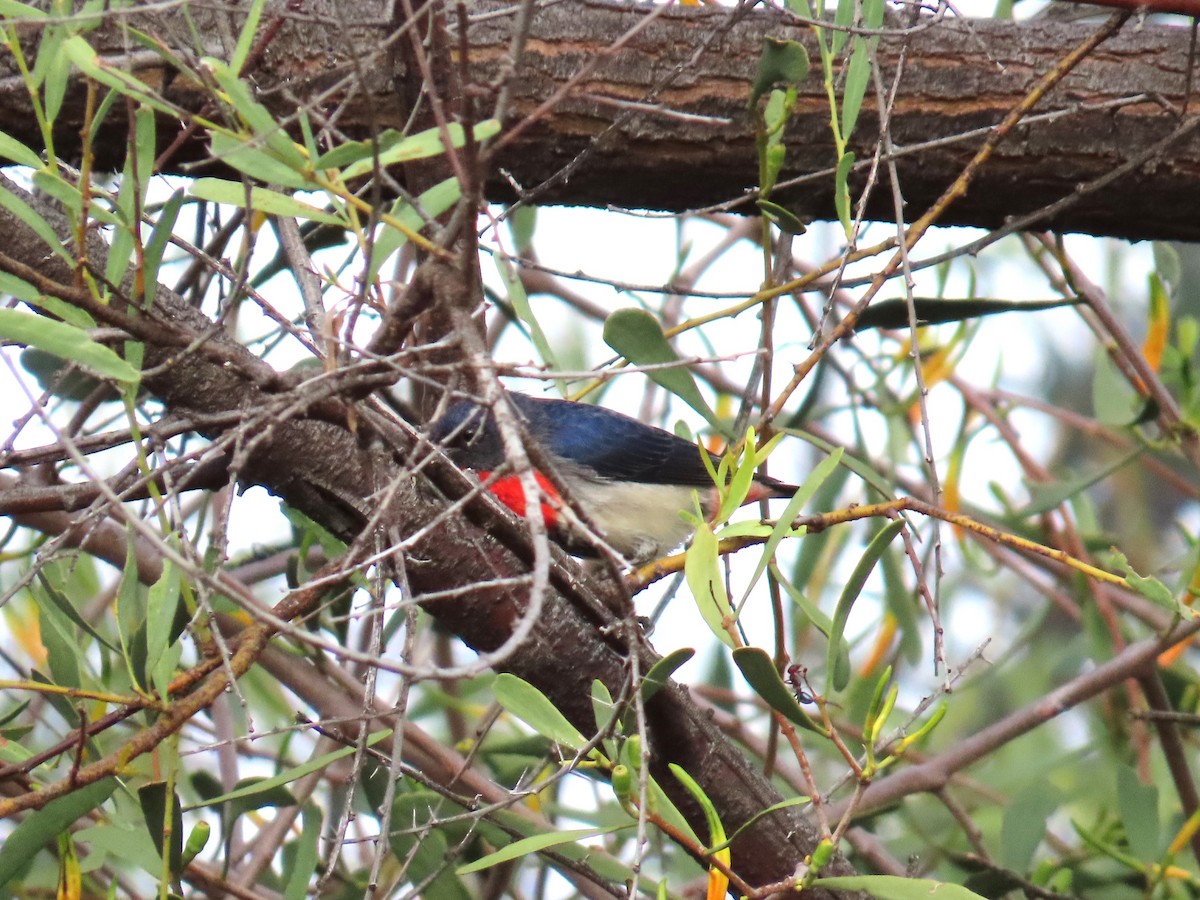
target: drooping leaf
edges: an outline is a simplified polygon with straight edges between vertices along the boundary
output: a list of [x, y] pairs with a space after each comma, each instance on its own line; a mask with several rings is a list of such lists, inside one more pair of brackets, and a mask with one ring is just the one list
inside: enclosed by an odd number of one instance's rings
[[824, 735], [824, 729], [811, 719], [801, 707], [792, 692], [782, 680], [771, 657], [759, 647], [741, 647], [733, 651], [734, 661], [748, 683], [758, 696], [772, 708], [800, 727]]
[[31, 346], [78, 364], [94, 374], [127, 383], [137, 382], [141, 374], [111, 349], [94, 341], [82, 329], [35, 314], [13, 309], [0, 309], [0, 338], [27, 346]]
[[728, 630], [735, 618], [720, 570], [718, 550], [718, 540], [706, 521], [700, 520], [685, 561], [685, 579], [702, 618], [717, 638], [732, 648], [737, 645]]
[[673, 673], [695, 655], [695, 649], [686, 647], [679, 648], [656, 662], [645, 675], [641, 687], [643, 701], [647, 701], [666, 685]]
[[235, 49], [230, 58], [230, 70], [235, 73], [240, 73], [253, 47], [258, 31], [258, 27], [265, 5], [265, 0], [251, 0], [246, 9]]
[[551, 702], [540, 690], [522, 679], [508, 673], [498, 674], [493, 683], [493, 692], [497, 701], [511, 714], [528, 725], [541, 735], [571, 750], [578, 750], [588, 742], [584, 737]]
[[518, 840], [498, 850], [470, 863], [456, 869], [457, 875], [464, 875], [485, 869], [498, 864], [544, 850], [615, 832], [619, 830], [637, 827], [635, 822], [631, 821], [599, 828], [591, 828], [545, 832]]
[[1018, 871], [1025, 871], [1045, 833], [1047, 817], [1061, 804], [1061, 797], [1053, 787], [1042, 779], [1038, 778], [1017, 792], [1005, 810], [1001, 831], [1001, 846], [1000, 861], [1005, 867]]
[[105, 802], [118, 787], [118, 779], [110, 777], [80, 788], [47, 803], [44, 807], [29, 814], [10, 831], [0, 847], [0, 888], [6, 886], [14, 876], [25, 869], [31, 859], [44, 847], [56, 840], [58, 834]]
[[856, 159], [854, 152], [847, 151], [838, 161], [835, 172], [835, 180], [834, 199], [839, 221], [842, 225], [845, 233], [849, 236], [852, 232], [851, 209], [851, 199], [849, 187], [849, 176], [854, 166]]
[[1127, 454], [1092, 472], [1087, 472], [1065, 481], [1046, 484], [1035, 484], [1031, 486], [1032, 499], [1029, 504], [1013, 514], [1016, 519], [1023, 519], [1040, 515], [1056, 507], [1135, 461], [1145, 452], [1145, 447], [1136, 447]]
[[647, 377], [681, 399], [704, 417], [714, 427], [720, 428], [719, 419], [700, 393], [692, 373], [685, 367], [668, 365], [679, 362], [679, 357], [665, 336], [657, 318], [642, 309], [627, 308], [614, 311], [606, 319], [603, 331], [603, 338], [606, 344], [636, 366], [666, 366], [647, 370]]
[[[713, 856], [727, 867], [731, 864], [731, 854], [723, 825], [719, 813], [701, 785], [682, 767], [671, 762], [668, 767], [672, 773], [689, 792], [704, 812], [709, 831], [708, 846], [722, 848], [713, 851]], [[714, 865], [710, 867], [707, 890], [707, 900], [723, 900], [728, 890], [729, 879], [722, 870]]]
[[274, 185], [295, 190], [313, 190], [316, 186], [311, 179], [296, 167], [278, 159], [263, 143], [249, 136], [243, 137], [214, 131], [210, 136], [211, 152], [213, 157], [248, 176], [266, 184]]
[[513, 263], [509, 258], [496, 253], [495, 258], [496, 271], [503, 283], [509, 301], [518, 318], [527, 328], [528, 334], [546, 367], [552, 371], [559, 368], [555, 351], [535, 313]]
[[852, 47], [850, 60], [847, 66], [842, 102], [842, 128], [841, 132], [843, 139], [848, 141], [853, 133], [869, 84], [873, 42], [860, 35], [855, 35], [852, 39]]
[[266, 214], [313, 221], [331, 225], [344, 224], [338, 216], [288, 195], [263, 187], [253, 186], [248, 193], [245, 184], [214, 178], [201, 178], [193, 182], [190, 188], [191, 195], [208, 201], [244, 208], [248, 207]]
[[[190, 805], [185, 809], [191, 810], [233, 801], [248, 801], [247, 810], [268, 806], [289, 805], [296, 801], [284, 787], [311, 773], [322, 770], [338, 760], [357, 752], [357, 747], [351, 746], [337, 749], [285, 770], [272, 777], [247, 779], [232, 791], [207, 798], [198, 803]], [[366, 746], [372, 746], [390, 735], [391, 730], [381, 730], [368, 736]]]
[[796, 213], [772, 201], [764, 199], [759, 199], [755, 202], [761, 213], [786, 234], [801, 235], [807, 231], [806, 225]]
[[320, 861], [319, 842], [322, 833], [323, 817], [321, 810], [316, 803], [310, 802], [304, 805], [301, 814], [303, 826], [296, 838], [285, 850], [290, 850], [284, 870], [288, 875], [283, 894], [285, 900], [306, 900], [311, 879]]
[[[923, 326], [964, 321], [1010, 312], [1035, 312], [1079, 304], [1079, 298], [1071, 298], [1041, 301], [1012, 301], [990, 298], [949, 299], [932, 297], [913, 297], [913, 305], [917, 326]], [[856, 324], [856, 330], [861, 331], [871, 328], [900, 329], [909, 327], [908, 304], [906, 298], [890, 298], [885, 300], [873, 302], [863, 311]]]
[[1153, 783], [1144, 785], [1130, 766], [1118, 762], [1116, 775], [1118, 808], [1130, 849], [1141, 861], [1150, 862], [1158, 859], [1162, 851], [1161, 827], [1158, 806], [1158, 789]]
[[73, 35], [62, 42], [62, 54], [85, 74], [99, 82], [115, 90], [119, 95], [129, 97], [167, 116], [178, 117], [182, 111], [164, 100], [160, 92], [154, 89], [130, 73], [100, 57], [81, 35]]
[[[178, 874], [182, 868], [183, 840], [182, 807], [177, 792], [168, 790], [167, 782], [156, 781], [138, 786], [138, 797], [145, 825], [160, 857], [167, 851], [166, 840], [170, 838], [168, 866], [172, 874]], [[167, 804], [171, 804], [170, 819], [170, 832], [167, 831]]]
[[849, 680], [850, 672], [841, 648], [844, 641], [844, 631], [852, 607], [876, 563], [905, 525], [904, 521], [899, 519], [890, 522], [878, 531], [872, 539], [845, 585], [837, 604], [833, 618], [827, 653], [827, 689], [843, 690]]
[[1098, 349], [1095, 359], [1092, 381], [1092, 397], [1095, 416], [1102, 424], [1120, 427], [1133, 425], [1144, 419], [1147, 403], [1137, 392], [1103, 349]]
[[751, 86], [748, 105], [752, 109], [764, 94], [778, 84], [798, 84], [806, 78], [810, 67], [809, 57], [804, 47], [796, 41], [765, 37], [755, 77]]
[[[351, 180], [371, 173], [377, 163], [381, 168], [401, 163], [438, 156], [448, 149], [443, 146], [441, 130], [435, 127], [412, 135], [400, 136], [394, 132], [398, 138], [394, 143], [379, 150], [377, 161], [373, 158], [363, 158], [347, 166], [342, 172], [342, 179]], [[478, 123], [474, 126], [473, 133], [475, 141], [483, 141], [499, 133], [501, 129], [500, 123], [492, 118]], [[466, 143], [465, 131], [460, 123], [450, 123], [446, 128], [453, 148], [460, 148]], [[320, 161], [327, 161], [328, 155]]]
[[962, 886], [925, 879], [883, 875], [861, 875], [857, 876], [843, 876], [815, 879], [812, 886], [832, 890], [863, 891], [876, 900], [988, 900]]
[[815, 466], [786, 505], [764, 546], [762, 554], [754, 572], [743, 594], [743, 603], [772, 560], [779, 545], [793, 530], [791, 524], [804, 506], [836, 469], [843, 456], [843, 448], [839, 447]]
[[36, 169], [41, 167], [42, 161], [38, 154], [8, 134], [0, 133], [0, 156], [20, 165], [28, 166]]
[[8, 211], [40, 237], [47, 247], [70, 266], [74, 266], [72, 255], [63, 245], [63, 241], [46, 220], [40, 215], [23, 199], [0, 184], [0, 207]]
[[116, 647], [99, 633], [80, 613], [75, 607], [67, 595], [54, 584], [51, 577], [44, 570], [37, 573], [37, 581], [45, 592], [47, 601], [54, 604], [63, 615], [72, 623], [110, 650], [116, 651]]
[[[461, 197], [461, 188], [456, 178], [449, 178], [423, 192], [418, 199], [417, 206], [398, 199], [390, 210], [390, 219], [397, 224], [414, 232], [418, 231], [426, 225], [426, 217], [435, 218], [451, 208]], [[368, 269], [368, 280], [373, 282], [388, 259], [410, 239], [400, 227], [382, 221], [379, 230], [371, 248], [371, 254]]]

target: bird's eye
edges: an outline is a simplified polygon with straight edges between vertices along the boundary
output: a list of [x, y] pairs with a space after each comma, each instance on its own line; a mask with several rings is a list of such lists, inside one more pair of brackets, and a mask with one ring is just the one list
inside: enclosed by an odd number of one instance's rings
[[461, 417], [460, 421], [454, 422], [453, 418], [458, 418], [452, 414], [441, 421], [434, 429], [434, 438], [445, 450], [464, 450], [470, 448], [482, 437], [483, 429], [483, 422], [478, 410], [474, 410], [471, 414]]
[[463, 422], [460, 428], [456, 429], [451, 436], [451, 442], [453, 446], [462, 448], [469, 447], [477, 441], [480, 435], [481, 430], [478, 424], [472, 420], [468, 420]]

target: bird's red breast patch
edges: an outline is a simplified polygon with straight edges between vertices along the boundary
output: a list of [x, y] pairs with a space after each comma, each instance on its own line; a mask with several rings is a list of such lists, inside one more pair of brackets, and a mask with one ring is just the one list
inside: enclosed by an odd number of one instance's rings
[[[496, 480], [488, 489], [498, 500], [520, 518], [526, 516], [526, 495], [519, 476], [511, 475]], [[540, 505], [543, 520], [547, 528], [555, 528], [558, 516], [558, 511], [561, 506], [560, 495], [552, 483], [540, 472], [535, 471], [534, 476], [540, 491], [541, 500]], [[491, 473], [487, 471], [480, 471], [477, 475], [486, 482]]]

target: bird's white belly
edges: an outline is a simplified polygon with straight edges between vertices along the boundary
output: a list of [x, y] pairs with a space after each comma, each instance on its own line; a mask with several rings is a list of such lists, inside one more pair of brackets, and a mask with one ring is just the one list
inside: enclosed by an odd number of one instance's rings
[[600, 481], [575, 478], [567, 486], [611, 547], [633, 562], [643, 562], [665, 554], [685, 541], [693, 531], [692, 525], [681, 517], [680, 511], [695, 511], [694, 488], [677, 486], [626, 482]]

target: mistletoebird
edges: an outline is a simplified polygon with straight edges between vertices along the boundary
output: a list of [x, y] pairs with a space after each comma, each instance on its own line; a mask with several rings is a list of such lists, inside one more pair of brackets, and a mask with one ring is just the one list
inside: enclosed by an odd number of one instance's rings
[[[711, 516], [718, 502], [718, 492], [701, 454], [707, 454], [715, 469], [720, 458], [681, 437], [611, 410], [590, 404], [511, 393], [507, 396], [528, 435], [541, 451], [532, 455], [552, 467], [554, 478], [535, 470], [543, 519], [553, 537], [577, 555], [595, 555], [594, 542], [587, 540], [586, 531], [567, 508], [554, 484], [557, 479], [606, 543], [630, 562], [641, 563], [658, 558], [689, 538], [694, 528], [679, 512], [695, 509], [692, 496], [697, 493], [704, 516]], [[430, 428], [431, 437], [460, 466], [486, 481], [498, 473], [487, 489], [519, 517], [526, 513], [526, 498], [517, 473], [508, 466], [500, 430], [493, 413], [473, 400], [456, 400]], [[766, 498], [792, 496], [798, 487], [756, 473], [746, 504]]]

